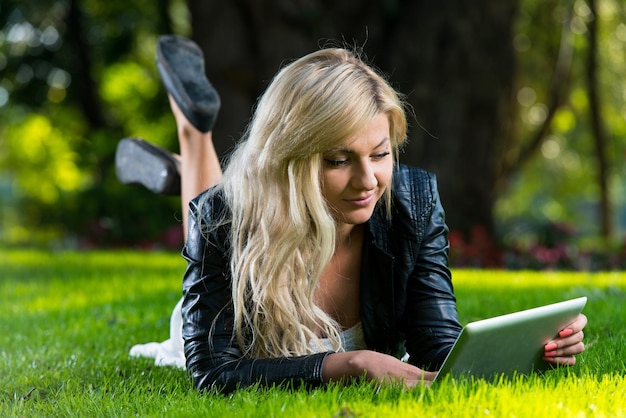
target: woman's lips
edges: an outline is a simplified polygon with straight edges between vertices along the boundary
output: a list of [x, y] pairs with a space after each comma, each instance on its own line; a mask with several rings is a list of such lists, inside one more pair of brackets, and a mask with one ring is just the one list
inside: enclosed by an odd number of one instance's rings
[[352, 199], [346, 199], [344, 200], [350, 204], [360, 207], [365, 207], [369, 206], [374, 198], [374, 194], [369, 195]]

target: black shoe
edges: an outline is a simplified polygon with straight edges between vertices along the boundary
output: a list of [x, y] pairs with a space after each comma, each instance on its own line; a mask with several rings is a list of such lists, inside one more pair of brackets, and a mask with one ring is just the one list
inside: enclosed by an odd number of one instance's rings
[[156, 55], [156, 63], [161, 77], [166, 88], [190, 123], [201, 132], [208, 132], [213, 128], [221, 103], [219, 95], [206, 77], [203, 54], [200, 48], [191, 40], [175, 35], [162, 35], [158, 41]]
[[124, 138], [119, 143], [116, 150], [115, 161], [116, 173], [120, 182], [124, 184], [140, 184], [157, 194], [172, 195], [180, 195], [181, 189], [181, 181], [178, 161], [167, 151], [142, 139], [136, 138]]

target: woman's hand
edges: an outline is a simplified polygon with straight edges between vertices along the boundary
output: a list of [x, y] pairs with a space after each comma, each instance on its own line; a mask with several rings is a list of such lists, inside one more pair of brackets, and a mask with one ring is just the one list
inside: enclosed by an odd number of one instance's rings
[[580, 314], [576, 320], [559, 332], [558, 337], [548, 343], [544, 347], [544, 354], [543, 359], [551, 363], [563, 365], [574, 365], [576, 362], [576, 356], [586, 350], [583, 341], [584, 335], [583, 330], [587, 323], [586, 315]]
[[418, 384], [430, 385], [436, 376], [438, 372], [431, 372], [422, 370], [412, 365], [403, 362], [394, 357], [389, 355], [368, 350], [361, 350], [349, 352], [329, 354], [324, 361], [322, 371], [324, 381], [340, 381], [349, 378], [358, 378], [365, 377], [365, 380], [391, 383], [400, 382], [407, 388], [412, 387]]

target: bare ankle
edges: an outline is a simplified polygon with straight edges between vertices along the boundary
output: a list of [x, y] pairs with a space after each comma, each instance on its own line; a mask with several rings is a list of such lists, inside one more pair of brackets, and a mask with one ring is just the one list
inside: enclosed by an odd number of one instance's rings
[[202, 152], [203, 149], [210, 148], [214, 148], [212, 140], [212, 132], [203, 133], [194, 128], [193, 126], [186, 124], [182, 126], [178, 125], [178, 138], [181, 149], [189, 149], [195, 152]]

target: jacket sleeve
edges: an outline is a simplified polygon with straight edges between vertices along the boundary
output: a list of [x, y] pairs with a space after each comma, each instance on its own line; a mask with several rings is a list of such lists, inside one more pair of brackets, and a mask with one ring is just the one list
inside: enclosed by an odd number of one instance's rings
[[188, 237], [183, 250], [183, 256], [188, 263], [183, 282], [183, 303], [182, 310], [184, 347], [187, 369], [192, 377], [195, 387], [202, 390], [213, 388], [223, 392], [230, 392], [238, 388], [258, 383], [264, 386], [281, 385], [298, 385], [318, 386], [323, 384], [321, 372], [324, 359], [328, 352], [304, 356], [266, 359], [257, 359], [245, 358], [233, 337], [233, 318], [230, 279], [228, 272], [228, 252], [226, 244], [227, 234], [224, 226], [211, 227], [211, 221], [219, 218], [211, 215], [217, 211], [212, 196], [202, 207], [202, 224], [200, 225], [198, 214], [198, 200], [191, 202], [190, 209]]
[[448, 229], [446, 224], [444, 211], [439, 198], [435, 176], [428, 172], [428, 177], [422, 180], [418, 199], [426, 199], [421, 208], [429, 208], [418, 217], [418, 230], [423, 231], [423, 237], [419, 246], [415, 251], [414, 268], [408, 279], [406, 291], [406, 307], [404, 328], [406, 335], [406, 348], [409, 355], [409, 362], [428, 370], [438, 370], [454, 344], [461, 330], [457, 312], [450, 271], [448, 267]]

